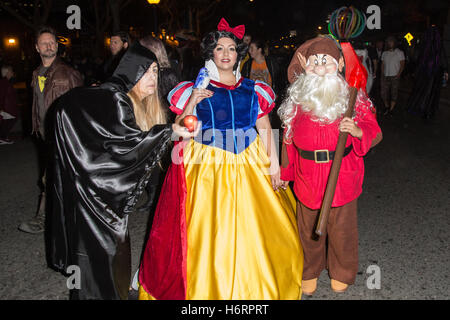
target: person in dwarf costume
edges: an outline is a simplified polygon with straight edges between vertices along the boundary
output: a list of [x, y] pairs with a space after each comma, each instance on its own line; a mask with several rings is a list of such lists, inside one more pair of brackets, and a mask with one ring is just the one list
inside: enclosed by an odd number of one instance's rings
[[[358, 92], [353, 119], [342, 117], [349, 105], [349, 87], [341, 73], [346, 65], [338, 43], [330, 37], [320, 36], [306, 42], [298, 48], [288, 68], [288, 79], [291, 84], [286, 97], [278, 112], [283, 124], [284, 131], [282, 153], [281, 178], [287, 186], [288, 181], [294, 181], [294, 191], [297, 197], [297, 215], [299, 232], [304, 254], [304, 265], [302, 283], [303, 293], [310, 295], [316, 290], [318, 277], [326, 267], [329, 272], [332, 290], [342, 292], [355, 281], [358, 265], [357, 199], [361, 193], [364, 173], [363, 158], [371, 148], [381, 140], [382, 134], [377, 122], [373, 105], [363, 90]], [[340, 132], [348, 132], [348, 137], [330, 213], [326, 233], [318, 239], [314, 236], [314, 232], [322, 202], [338, 138]]]

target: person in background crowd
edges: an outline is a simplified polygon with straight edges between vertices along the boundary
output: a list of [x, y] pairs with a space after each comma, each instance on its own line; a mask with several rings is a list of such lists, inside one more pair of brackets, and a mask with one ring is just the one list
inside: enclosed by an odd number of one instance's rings
[[36, 34], [36, 42], [35, 47], [40, 56], [42, 62], [39, 66], [33, 73], [31, 85], [33, 89], [32, 120], [33, 126], [32, 134], [36, 134], [36, 139], [39, 158], [39, 182], [41, 189], [41, 195], [36, 216], [26, 222], [22, 222], [18, 228], [24, 232], [36, 234], [44, 231], [45, 213], [45, 174], [49, 152], [49, 148], [45, 138], [45, 120], [47, 112], [50, 107], [56, 99], [68, 91], [75, 87], [82, 86], [83, 82], [81, 74], [63, 62], [57, 54], [58, 50], [58, 45], [55, 30], [49, 27], [41, 27]]
[[419, 53], [415, 75], [415, 83], [410, 97], [407, 104], [409, 112], [420, 115], [425, 119], [429, 119], [434, 116], [439, 106], [440, 94], [441, 87], [448, 81], [448, 65], [447, 58], [442, 40], [437, 27], [433, 25], [427, 31], [424, 36]]
[[[380, 40], [378, 40], [377, 42], [376, 40], [375, 49], [377, 58], [381, 63], [381, 57], [384, 50], [384, 41]], [[381, 65], [380, 63], [379, 65]]]
[[180, 65], [181, 75], [181, 81], [189, 81], [195, 79], [203, 63], [200, 57], [200, 43], [192, 31], [188, 30], [182, 30], [176, 34], [176, 38], [179, 42], [178, 51], [181, 61]]
[[381, 57], [383, 52], [384, 42], [385, 41], [379, 40], [375, 42], [375, 47], [372, 47], [372, 50], [369, 50], [369, 56], [371, 57], [373, 66], [373, 84], [370, 96], [378, 112], [385, 108], [382, 107], [384, 103], [381, 96], [381, 85], [380, 81], [381, 77]]
[[241, 70], [240, 70], [242, 74], [242, 70], [244, 65], [250, 58], [250, 56], [248, 50], [251, 43], [252, 37], [249, 33], [245, 34], [243, 38], [243, 42], [247, 45], [247, 52], [241, 63], [241, 67], [240, 65]]
[[20, 114], [17, 104], [17, 98], [16, 93], [11, 81], [14, 75], [13, 67], [10, 65], [5, 65], [1, 67], [0, 90], [0, 144], [11, 144], [14, 142], [9, 139], [9, 134], [11, 130], [17, 121]]
[[242, 74], [243, 76], [252, 80], [257, 80], [262, 81], [266, 83], [273, 88], [273, 66], [270, 62], [270, 59], [266, 59], [264, 52], [264, 43], [262, 40], [254, 38], [250, 44], [248, 48], [248, 53], [250, 57], [247, 61], [242, 68]]
[[94, 70], [94, 64], [90, 63], [89, 59], [86, 55], [82, 57], [77, 65], [77, 70], [83, 75], [84, 83], [88, 86], [90, 86], [93, 82]]
[[264, 51], [264, 42], [260, 39], [254, 38], [251, 43], [248, 51], [250, 55], [250, 59], [245, 63], [242, 69], [242, 75], [250, 79], [263, 81], [269, 84], [277, 95], [279, 93], [280, 83], [279, 84], [280, 75], [280, 71], [278, 65], [271, 56], [265, 56]]
[[368, 74], [367, 76], [366, 91], [369, 94], [372, 88], [374, 76], [373, 68], [372, 64], [372, 60], [369, 54], [368, 50], [362, 41], [355, 41], [353, 45], [355, 52], [360, 59]]
[[385, 115], [392, 112], [396, 104], [398, 93], [398, 88], [401, 75], [405, 66], [405, 57], [404, 52], [397, 48], [396, 40], [392, 35], [386, 39], [386, 51], [383, 52], [381, 59], [382, 62], [381, 67], [381, 87], [382, 95], [386, 111], [385, 110]]
[[176, 48], [171, 46], [167, 46], [166, 49], [168, 57], [170, 64], [175, 71], [176, 75], [178, 79], [181, 79], [181, 59], [179, 54]]
[[109, 59], [104, 62], [103, 69], [103, 74], [101, 79], [98, 79], [102, 82], [106, 81], [110, 77], [111, 77], [120, 61], [123, 55], [127, 49], [130, 43], [130, 39], [129, 34], [123, 31], [119, 31], [112, 34], [110, 38], [110, 49], [111, 55]]
[[62, 43], [57, 40], [58, 42], [58, 47], [57, 56], [66, 64], [72, 67], [73, 67], [73, 63], [70, 56], [68, 56], [66, 46]]
[[104, 76], [103, 68], [104, 66], [105, 60], [100, 56], [96, 56], [92, 58], [93, 70], [93, 77], [92, 81], [90, 85], [96, 85], [100, 84], [100, 80], [98, 79], [102, 79]]
[[[242, 69], [242, 75], [252, 80], [260, 80], [270, 85], [278, 97], [282, 89], [280, 65], [275, 59], [270, 56], [265, 56], [264, 51], [264, 43], [261, 39], [253, 38], [250, 44], [248, 51], [250, 57], [244, 65]], [[277, 106], [274, 111], [269, 116], [271, 124], [275, 128], [280, 128], [281, 124], [276, 114]]]

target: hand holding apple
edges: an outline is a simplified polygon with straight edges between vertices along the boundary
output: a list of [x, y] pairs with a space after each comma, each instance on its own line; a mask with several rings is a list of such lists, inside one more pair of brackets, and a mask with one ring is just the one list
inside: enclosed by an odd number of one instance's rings
[[195, 129], [197, 125], [198, 121], [197, 117], [193, 115], [189, 115], [185, 117], [184, 116], [182, 123], [182, 125], [186, 127], [189, 132], [193, 132]]

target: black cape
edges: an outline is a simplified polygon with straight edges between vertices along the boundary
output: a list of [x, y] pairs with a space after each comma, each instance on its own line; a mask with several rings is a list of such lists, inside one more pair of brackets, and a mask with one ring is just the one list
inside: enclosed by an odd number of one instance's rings
[[141, 131], [137, 126], [131, 101], [126, 94], [136, 84], [152, 63], [158, 61], [152, 52], [137, 43], [128, 49], [110, 80], [99, 87], [73, 89], [59, 99], [54, 111], [54, 162], [49, 169], [51, 177], [48, 184], [51, 204], [51, 211], [47, 218], [48, 236], [48, 257], [50, 266], [66, 274], [72, 274], [66, 269], [73, 264], [80, 268], [80, 288], [72, 288], [71, 297], [77, 299], [127, 299], [131, 273], [131, 264], [130, 241], [127, 227], [128, 216], [133, 210], [153, 171], [162, 157], [170, 150], [172, 130], [171, 125], [156, 125], [147, 132]]

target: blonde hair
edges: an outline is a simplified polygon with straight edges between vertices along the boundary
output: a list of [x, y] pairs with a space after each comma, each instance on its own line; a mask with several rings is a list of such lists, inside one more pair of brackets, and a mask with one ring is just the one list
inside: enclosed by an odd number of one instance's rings
[[141, 101], [136, 91], [136, 86], [127, 94], [129, 96], [133, 104], [133, 108], [137, 124], [139, 128], [143, 131], [149, 131], [154, 125], [159, 124], [167, 124], [167, 117], [166, 113], [162, 107], [160, 99], [157, 91], [151, 95], [148, 96]]

